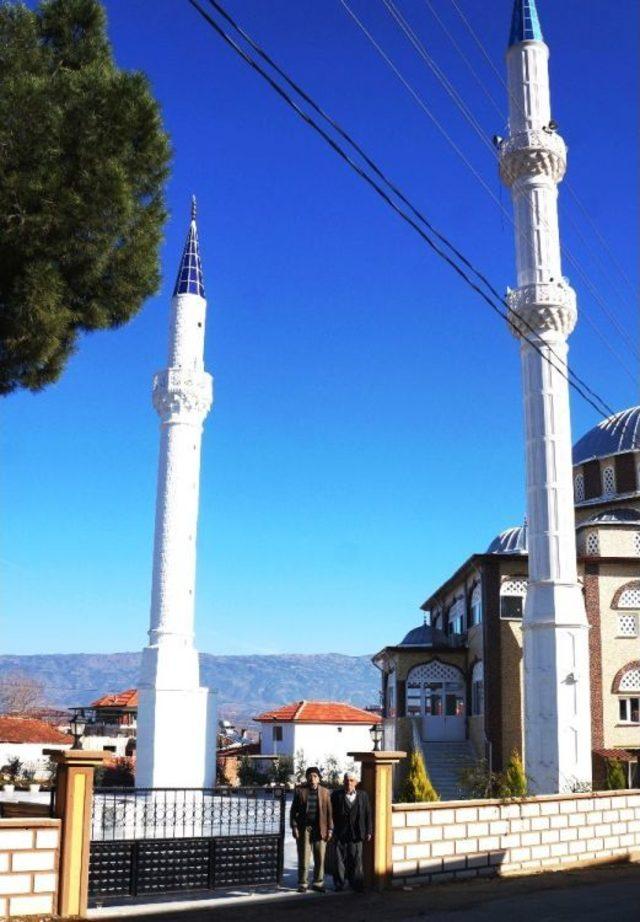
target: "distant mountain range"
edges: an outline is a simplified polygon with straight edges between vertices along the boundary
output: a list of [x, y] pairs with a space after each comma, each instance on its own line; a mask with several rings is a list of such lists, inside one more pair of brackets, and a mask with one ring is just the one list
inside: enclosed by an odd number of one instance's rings
[[[344, 701], [360, 706], [374, 705], [379, 701], [380, 675], [367, 656], [349, 656], [330, 653], [309, 655], [299, 654], [231, 656], [200, 655], [202, 683], [218, 691], [218, 716], [245, 724], [254, 716], [269, 708], [304, 698], [311, 699]], [[86, 705], [105, 693], [120, 691], [137, 685], [141, 658], [140, 653], [114, 653], [110, 654], [51, 654], [16, 656], [0, 655], [0, 676], [19, 672], [41, 682], [44, 687], [44, 705], [64, 707]]]

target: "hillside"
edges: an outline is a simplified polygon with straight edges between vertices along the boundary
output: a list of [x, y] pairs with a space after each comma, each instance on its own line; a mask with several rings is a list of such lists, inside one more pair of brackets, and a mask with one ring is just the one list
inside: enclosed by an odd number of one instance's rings
[[[339, 700], [362, 706], [378, 703], [379, 675], [367, 656], [355, 657], [329, 653], [312, 655], [292, 654], [261, 656], [220, 656], [200, 654], [202, 682], [218, 691], [218, 716], [245, 723], [253, 716], [270, 707], [303, 698]], [[45, 686], [45, 704], [67, 707], [87, 704], [102, 694], [137, 686], [140, 661], [140, 653], [114, 653], [110, 654], [65, 654], [14, 656], [0, 656], [0, 678], [7, 673], [20, 672], [40, 681]]]

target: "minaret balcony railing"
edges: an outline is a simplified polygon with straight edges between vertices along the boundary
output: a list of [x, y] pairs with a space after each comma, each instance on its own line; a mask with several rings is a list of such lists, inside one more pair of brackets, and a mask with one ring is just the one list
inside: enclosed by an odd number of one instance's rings
[[522, 176], [543, 174], [549, 176], [558, 184], [562, 179], [566, 170], [567, 154], [566, 144], [560, 135], [549, 129], [529, 129], [515, 134], [502, 142], [499, 148], [501, 178], [506, 185], [510, 187]]
[[208, 372], [176, 368], [170, 368], [155, 375], [153, 381], [153, 404], [163, 422], [191, 421], [200, 422], [205, 418], [211, 407], [213, 400], [213, 378]]
[[518, 337], [530, 337], [535, 330], [535, 334], [557, 333], [566, 337], [573, 331], [577, 320], [577, 311], [576, 294], [569, 284], [567, 278], [562, 280], [528, 285], [512, 290], [508, 288], [506, 298], [509, 308], [510, 330]]

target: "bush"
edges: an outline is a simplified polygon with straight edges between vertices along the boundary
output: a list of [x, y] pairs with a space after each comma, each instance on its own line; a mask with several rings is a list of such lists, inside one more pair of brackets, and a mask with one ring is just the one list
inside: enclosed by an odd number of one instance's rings
[[609, 759], [606, 763], [606, 790], [621, 790], [627, 788], [627, 781], [624, 769], [621, 761], [616, 759]]
[[498, 796], [503, 799], [523, 798], [527, 796], [528, 792], [528, 784], [527, 779], [522, 761], [518, 752], [515, 748], [512, 753], [506, 769], [499, 777], [498, 782]]
[[460, 772], [459, 781], [461, 788], [468, 794], [471, 799], [482, 799], [496, 797], [499, 784], [499, 776], [489, 770], [488, 763], [484, 758], [474, 763], [471, 767], [467, 768]]
[[410, 755], [407, 776], [402, 784], [399, 801], [405, 803], [434, 802], [440, 799], [429, 778], [425, 765], [422, 753], [414, 748]]
[[243, 756], [240, 761], [238, 768], [238, 778], [241, 786], [251, 786], [264, 785], [270, 780], [267, 773], [259, 771], [253, 763], [247, 756]]
[[23, 773], [23, 764], [19, 758], [17, 756], [8, 758], [8, 762], [0, 768], [0, 772], [5, 783], [10, 783], [15, 784]]
[[96, 787], [135, 787], [135, 760], [130, 757], [117, 757], [96, 771], [95, 778]]

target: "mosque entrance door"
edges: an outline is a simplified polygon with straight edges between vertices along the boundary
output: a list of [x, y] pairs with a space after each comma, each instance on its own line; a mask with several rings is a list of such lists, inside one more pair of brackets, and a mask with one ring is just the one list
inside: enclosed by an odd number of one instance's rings
[[414, 667], [410, 672], [407, 679], [407, 716], [421, 717], [421, 731], [423, 739], [433, 741], [464, 740], [466, 736], [466, 697], [464, 677], [457, 667], [435, 660], [429, 663]]

